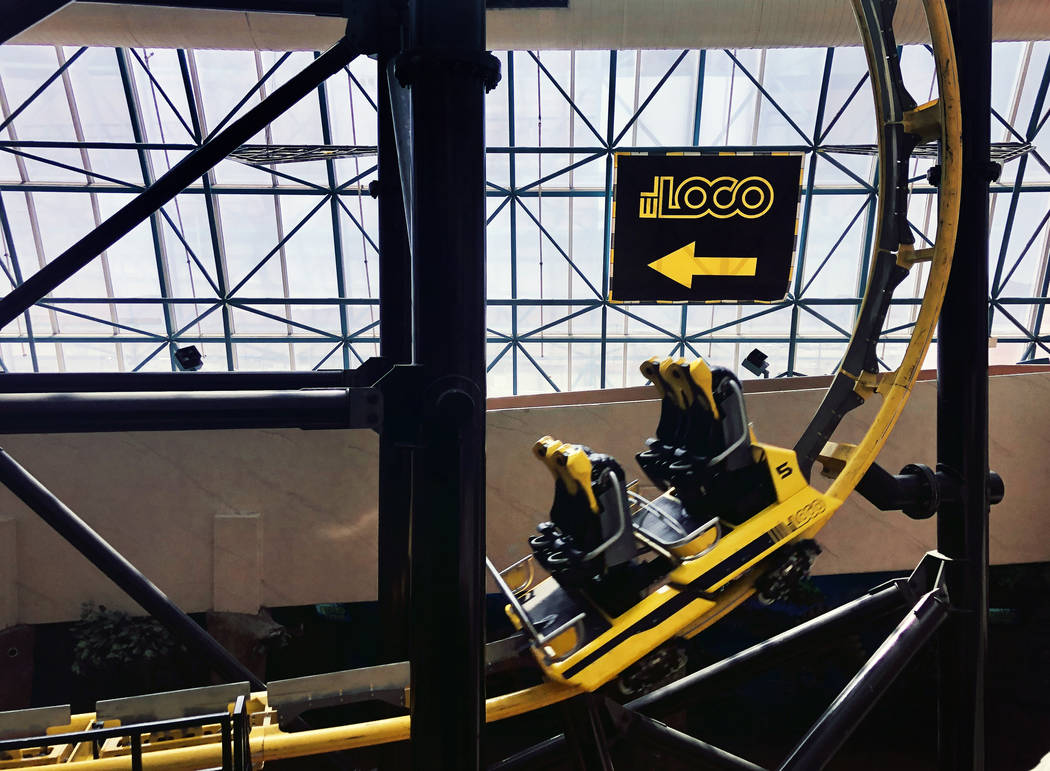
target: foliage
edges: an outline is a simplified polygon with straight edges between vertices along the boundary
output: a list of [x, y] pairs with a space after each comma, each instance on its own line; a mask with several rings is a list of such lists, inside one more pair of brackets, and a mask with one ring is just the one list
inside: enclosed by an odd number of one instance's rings
[[181, 647], [159, 623], [148, 617], [135, 618], [121, 611], [109, 610], [105, 606], [86, 603], [82, 607], [81, 620], [72, 626], [74, 642], [72, 669], [75, 674], [83, 674], [112, 672], [129, 664], [144, 662], [154, 662], [167, 659]]

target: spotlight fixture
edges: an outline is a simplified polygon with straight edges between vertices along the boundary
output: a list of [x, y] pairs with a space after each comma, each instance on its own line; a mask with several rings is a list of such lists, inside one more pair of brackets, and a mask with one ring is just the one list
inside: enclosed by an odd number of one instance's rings
[[177, 348], [174, 353], [174, 358], [179, 369], [186, 371], [195, 371], [201, 369], [203, 365], [202, 355], [196, 346], [189, 345], [181, 348]]
[[743, 367], [756, 376], [767, 378], [769, 377], [769, 370], [768, 357], [757, 348], [751, 351], [741, 363]]

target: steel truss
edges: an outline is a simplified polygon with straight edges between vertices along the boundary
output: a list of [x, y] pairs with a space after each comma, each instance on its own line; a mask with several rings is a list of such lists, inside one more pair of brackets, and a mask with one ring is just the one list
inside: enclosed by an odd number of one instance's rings
[[[656, 58], [639, 52], [609, 52], [600, 79], [606, 95], [600, 112], [579, 91], [596, 87], [574, 56], [569, 67], [540, 51], [503, 54], [508, 87], [487, 97], [507, 118], [507, 140], [494, 136], [488, 148], [489, 273], [510, 274], [505, 297], [490, 296], [487, 363], [493, 394], [634, 384], [637, 375], [621, 361], [632, 343], [673, 355], [711, 355], [734, 366], [750, 346], [763, 346], [780, 374], [829, 372], [847, 339], [868, 278], [866, 257], [873, 230], [873, 164], [861, 171], [849, 157], [871, 145], [837, 143], [836, 131], [864, 99], [865, 73], [850, 88], [832, 87], [844, 78], [845, 53], [825, 50], [811, 124], [806, 126], [765, 64], [770, 52], [685, 51]], [[156, 297], [126, 295], [110, 287], [103, 297], [56, 296], [39, 303], [4, 334], [0, 366], [6, 371], [77, 370], [75, 350], [113, 352], [110, 363], [92, 367], [131, 370], [174, 369], [173, 349], [193, 343], [212, 353], [207, 366], [239, 370], [240, 351], [256, 351], [278, 369], [349, 367], [378, 352], [380, 308], [375, 287], [348, 272], [370, 273], [379, 239], [376, 221], [357, 206], [375, 178], [375, 159], [335, 162], [331, 120], [333, 81], [316, 87], [321, 144], [312, 146], [327, 178], [305, 177], [296, 164], [247, 162], [270, 179], [269, 185], [251, 186], [220, 182], [211, 171], [150, 218]], [[599, 205], [608, 242], [612, 151], [685, 150], [791, 150], [807, 155], [796, 278], [785, 301], [768, 305], [652, 307], [607, 303], [608, 243], [598, 264], [585, 260], [570, 225]], [[55, 71], [19, 103], [8, 104], [0, 87], [0, 152], [17, 163], [20, 179], [0, 181], [0, 226], [8, 259], [2, 269], [15, 290], [32, 271], [22, 266], [55, 256], [11, 229], [12, 195], [35, 222], [39, 196], [51, 192], [79, 193], [90, 199], [96, 213], [108, 194], [136, 194], [160, 175], [164, 164], [200, 147], [204, 138], [269, 89], [289, 55], [266, 67], [256, 55], [259, 80], [214, 128], [208, 128], [198, 55], [179, 51], [180, 81], [165, 79], [145, 50], [116, 51], [114, 66], [124, 89], [132, 141], [86, 140], [71, 76], [84, 66], [86, 49], [59, 53]], [[1040, 328], [1050, 285], [1049, 165], [1037, 147], [1008, 163], [1006, 179], [991, 186], [993, 215], [1003, 232], [994, 249], [988, 314], [993, 335], [1013, 362], [1050, 357], [1049, 336]], [[250, 279], [277, 262], [283, 275], [296, 269], [286, 250], [330, 211], [335, 283], [330, 294], [311, 297], [253, 293]], [[992, 113], [998, 138], [1024, 147], [1045, 135], [1050, 68], [1044, 44], [1025, 44], [1012, 85], [1013, 99]], [[226, 254], [237, 229], [221, 213], [238, 197], [271, 197], [280, 237], [241, 278], [233, 275]], [[20, 121], [47, 92], [67, 84], [74, 140], [39, 140], [19, 132]], [[682, 95], [682, 81], [692, 83], [690, 130], [679, 145], [653, 143], [650, 124], [665, 97]], [[912, 297], [894, 298], [893, 322], [881, 335], [883, 364], [888, 370], [913, 326]], [[340, 71], [360, 115], [355, 124], [370, 120], [379, 97], [358, 68]], [[101, 153], [132, 153], [140, 160], [140, 179], [120, 179], [93, 168], [92, 158]], [[833, 239], [816, 243], [811, 233], [821, 205], [850, 201]], [[177, 208], [183, 196], [206, 201], [208, 229], [203, 239], [184, 224]], [[849, 290], [828, 297], [828, 266], [845, 261], [858, 265]], [[569, 116], [571, 142], [545, 140], [543, 112]], [[568, 291], [535, 285], [535, 251], [540, 250], [539, 273], [565, 268]], [[189, 266], [198, 294], [183, 296], [174, 289], [178, 254]], [[158, 140], [150, 113], [162, 110], [183, 133]], [[311, 202], [296, 220], [280, 213], [285, 196], [304, 196]], [[920, 164], [913, 164], [912, 193], [917, 202], [932, 194]], [[56, 173], [78, 173], [85, 183], [33, 181], [49, 166]], [[928, 237], [921, 209], [911, 221], [921, 242]], [[728, 108], [717, 100], [725, 81], [734, 84]], [[360, 256], [343, 248], [352, 238], [361, 241]], [[764, 140], [773, 128], [781, 129], [778, 145]], [[157, 316], [158, 324], [136, 322], [144, 314]], [[731, 122], [715, 133], [708, 123]], [[913, 58], [929, 56], [920, 46]]]
[[[572, 712], [590, 717], [585, 727], [570, 722], [571, 730], [489, 766], [491, 771], [532, 768], [560, 757], [576, 757], [581, 768], [612, 768], [609, 753], [620, 743], [650, 747], [706, 769], [723, 769], [727, 771], [762, 771], [761, 767], [658, 722], [653, 717], [670, 713], [756, 673], [825, 648], [878, 619], [908, 610], [896, 627], [778, 767], [780, 771], [807, 771], [823, 768], [918, 650], [947, 618], [950, 605], [947, 582], [950, 560], [933, 551], [925, 556], [910, 577], [874, 588], [864, 596], [623, 705], [589, 695], [580, 697]], [[596, 743], [598, 734], [605, 740]]]

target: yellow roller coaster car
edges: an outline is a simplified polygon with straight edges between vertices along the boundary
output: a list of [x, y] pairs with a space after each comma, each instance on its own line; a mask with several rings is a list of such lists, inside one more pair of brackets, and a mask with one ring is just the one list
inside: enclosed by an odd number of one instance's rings
[[[762, 598], [776, 599], [805, 573], [818, 550], [809, 537], [830, 517], [840, 503], [808, 485], [793, 451], [756, 442], [747, 420], [739, 384], [732, 372], [702, 362], [648, 360], [641, 368], [663, 398], [659, 428], [637, 460], [654, 483], [666, 492], [651, 501], [628, 489], [622, 469], [612, 457], [544, 436], [533, 450], [555, 477], [555, 498], [550, 517], [530, 540], [532, 555], [496, 577], [508, 599], [507, 612], [514, 625], [527, 633], [536, 659], [548, 677], [589, 690], [598, 688], [672, 638], [692, 636], [757, 591]], [[540, 564], [551, 576], [533, 586], [531, 562]]]

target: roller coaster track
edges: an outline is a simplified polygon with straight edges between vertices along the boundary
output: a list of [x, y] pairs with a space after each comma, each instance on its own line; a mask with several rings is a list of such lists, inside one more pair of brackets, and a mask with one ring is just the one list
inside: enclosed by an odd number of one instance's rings
[[[845, 500], [873, 463], [906, 405], [931, 341], [944, 296], [955, 245], [961, 182], [961, 110], [955, 52], [943, 0], [923, 0], [931, 36], [939, 99], [917, 106], [904, 89], [892, 26], [895, 0], [852, 0], [868, 59], [879, 127], [879, 178], [876, 235], [866, 291], [847, 351], [818, 410], [794, 447], [802, 473], [808, 478], [816, 461], [835, 476], [824, 495], [838, 502]], [[241, 696], [233, 703], [216, 703], [215, 714], [197, 718], [194, 726], [98, 719], [96, 713], [66, 717], [48, 724], [46, 739], [0, 740], [0, 769], [54, 766], [87, 771], [121, 771], [140, 768], [191, 769], [258, 766], [268, 760], [327, 753], [409, 739], [411, 718], [405, 716], [335, 727], [291, 732], [281, 729], [288, 703], [276, 693], [295, 693], [299, 685], [313, 694], [300, 702], [298, 712], [320, 705], [319, 692], [332, 703], [364, 699], [383, 691], [403, 704], [408, 701], [407, 663], [271, 683], [270, 691]], [[908, 181], [907, 167], [912, 148], [927, 141], [939, 141], [941, 171], [935, 246], [916, 250], [907, 220]], [[894, 291], [914, 265], [929, 262], [929, 273], [919, 313], [903, 359], [896, 371], [879, 374], [875, 349]], [[547, 681], [539, 686], [491, 698], [486, 702], [486, 720], [495, 721], [547, 706], [581, 693], [581, 688]], [[832, 435], [845, 414], [877, 395], [882, 403], [862, 439], [856, 445], [833, 442]], [[721, 596], [717, 606], [683, 634], [690, 637], [715, 622], [754, 593], [753, 578], [744, 577]], [[816, 520], [803, 535], [811, 538], [827, 518]]]

